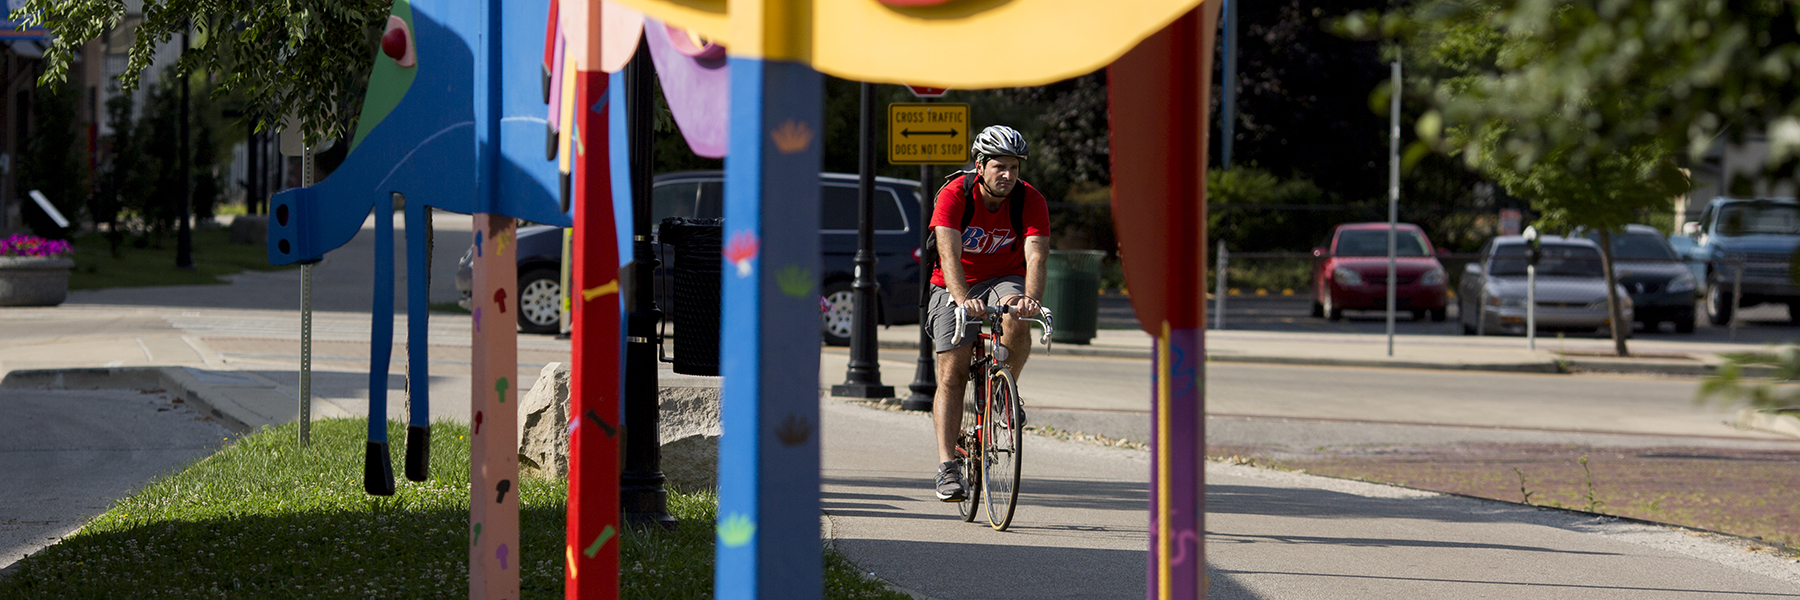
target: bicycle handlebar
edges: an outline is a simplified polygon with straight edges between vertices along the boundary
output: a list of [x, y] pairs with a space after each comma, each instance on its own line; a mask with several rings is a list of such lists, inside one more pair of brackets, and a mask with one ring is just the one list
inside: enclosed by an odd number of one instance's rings
[[[952, 336], [952, 346], [960, 345], [964, 334], [965, 326], [971, 324], [982, 324], [998, 319], [1003, 315], [1011, 313], [1013, 307], [1004, 305], [986, 307], [986, 315], [979, 319], [968, 319], [967, 310], [964, 306], [956, 305], [955, 312], [957, 326], [953, 327]], [[1040, 317], [1020, 317], [1020, 320], [1038, 323], [1044, 327], [1044, 331], [1039, 342], [1050, 348], [1050, 337], [1053, 332], [1053, 316], [1051, 310], [1046, 307], [1039, 307]]]

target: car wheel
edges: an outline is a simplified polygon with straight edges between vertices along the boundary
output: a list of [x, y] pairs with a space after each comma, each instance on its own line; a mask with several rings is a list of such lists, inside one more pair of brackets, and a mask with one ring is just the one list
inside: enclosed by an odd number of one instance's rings
[[1728, 293], [1722, 290], [1719, 282], [1713, 282], [1708, 288], [1704, 302], [1706, 315], [1710, 323], [1714, 325], [1727, 325], [1732, 317], [1731, 297]]
[[1415, 309], [1410, 311], [1414, 322], [1424, 321], [1427, 316], [1428, 311], [1424, 309]]
[[1447, 318], [1447, 306], [1430, 310], [1430, 317], [1433, 322], [1444, 322]]
[[824, 309], [822, 313], [822, 333], [824, 342], [830, 346], [848, 346], [850, 342], [854, 310], [854, 297], [851, 281], [839, 281], [827, 285], [824, 289]]
[[1323, 306], [1319, 301], [1316, 300], [1312, 303], [1311, 316], [1316, 318], [1325, 316]]
[[1340, 321], [1344, 318], [1342, 309], [1336, 307], [1331, 295], [1328, 291], [1324, 299], [1322, 310], [1326, 317], [1330, 321]]
[[522, 333], [551, 334], [560, 332], [561, 300], [560, 274], [555, 270], [539, 268], [528, 271], [520, 276], [518, 284], [518, 322]]

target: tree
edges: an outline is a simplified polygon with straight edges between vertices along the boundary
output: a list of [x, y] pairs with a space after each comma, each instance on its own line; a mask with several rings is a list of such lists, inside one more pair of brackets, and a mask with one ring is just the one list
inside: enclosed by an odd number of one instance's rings
[[[171, 0], [143, 3], [143, 20], [137, 27], [120, 87], [131, 92], [140, 84], [139, 76], [154, 60], [157, 47], [193, 26], [195, 44], [174, 66], [176, 73], [205, 72], [226, 73], [214, 83], [220, 96], [234, 95], [245, 102], [246, 116], [260, 129], [277, 126], [291, 110], [304, 121], [309, 145], [322, 139], [346, 137], [354, 129], [381, 28], [392, 6], [392, 0], [287, 0], [279, 2], [247, 0]], [[80, 46], [120, 25], [126, 16], [127, 3], [116, 0], [32, 0], [14, 13], [47, 30], [52, 43], [45, 51], [41, 84], [63, 81]]]
[[75, 117], [77, 94], [68, 84], [40, 88], [30, 109], [34, 114], [33, 131], [28, 132], [26, 145], [20, 163], [20, 177], [18, 191], [22, 194], [32, 190], [39, 190], [73, 225], [69, 228], [59, 228], [47, 220], [33, 224], [39, 235], [46, 237], [65, 238], [78, 228], [89, 194], [89, 173], [83, 161], [80, 134]]
[[137, 132], [137, 121], [134, 117], [132, 99], [129, 94], [115, 93], [106, 104], [108, 125], [113, 131], [105, 140], [109, 158], [101, 167], [99, 192], [96, 198], [96, 221], [107, 223], [111, 252], [115, 258], [120, 256], [119, 247], [123, 240], [120, 218], [123, 208], [138, 205], [137, 196], [142, 192], [144, 176], [141, 142]]
[[[1663, 91], [1647, 79], [1620, 88], [1617, 95], [1598, 98], [1571, 98], [1560, 104], [1540, 102], [1533, 94], [1551, 78], [1577, 75], [1543, 70], [1539, 59], [1557, 45], [1541, 28], [1501, 18], [1515, 3], [1504, 0], [1428, 3], [1377, 19], [1364, 15], [1344, 21], [1350, 31], [1370, 32], [1378, 20], [1400, 41], [1410, 64], [1419, 65], [1408, 86], [1428, 97], [1433, 107], [1416, 124], [1421, 138], [1407, 154], [1415, 156], [1435, 150], [1461, 155], [1467, 164], [1497, 181], [1508, 193], [1528, 200], [1548, 228], [1587, 228], [1599, 233], [1612, 333], [1618, 355], [1629, 355], [1625, 339], [1631, 324], [1623, 321], [1612, 261], [1611, 236], [1645, 211], [1665, 207], [1691, 186], [1672, 158], [1668, 139], [1650, 131], [1622, 132], [1607, 138], [1585, 135], [1594, 115], [1609, 114], [1634, 122], [1653, 120]], [[1593, 23], [1593, 8], [1579, 3], [1538, 6], [1551, 22]], [[1378, 95], [1406, 91], [1382, 90]]]

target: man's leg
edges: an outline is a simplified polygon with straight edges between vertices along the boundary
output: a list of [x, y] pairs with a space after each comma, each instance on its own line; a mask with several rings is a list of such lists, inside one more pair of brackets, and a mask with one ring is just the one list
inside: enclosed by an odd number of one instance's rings
[[1030, 323], [1020, 320], [1016, 313], [1010, 312], [1002, 318], [1005, 334], [1001, 340], [1010, 353], [1006, 362], [1016, 382], [1022, 374], [1023, 369], [1032, 351], [1033, 331]]
[[968, 366], [972, 350], [970, 344], [936, 354], [937, 389], [933, 404], [934, 418], [940, 462], [949, 462], [957, 458], [954, 448], [960, 432], [964, 409], [964, 397], [968, 375]]

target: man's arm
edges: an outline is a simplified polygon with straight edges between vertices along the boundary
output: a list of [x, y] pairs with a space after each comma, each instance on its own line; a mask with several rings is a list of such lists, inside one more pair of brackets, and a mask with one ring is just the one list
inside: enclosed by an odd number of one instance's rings
[[939, 263], [945, 283], [946, 289], [957, 304], [965, 305], [971, 313], [979, 313], [984, 307], [979, 299], [974, 299], [974, 305], [969, 304], [969, 288], [960, 258], [962, 250], [961, 233], [950, 227], [937, 226], [934, 230], [939, 255]]
[[1024, 293], [1025, 297], [1014, 301], [1023, 316], [1035, 316], [1038, 311], [1047, 280], [1047, 260], [1049, 248], [1049, 238], [1044, 236], [1028, 236], [1025, 240], [1025, 252], [1026, 271]]

